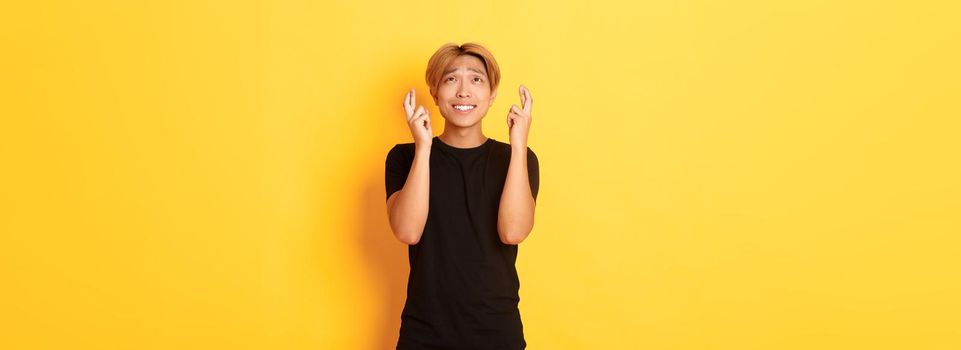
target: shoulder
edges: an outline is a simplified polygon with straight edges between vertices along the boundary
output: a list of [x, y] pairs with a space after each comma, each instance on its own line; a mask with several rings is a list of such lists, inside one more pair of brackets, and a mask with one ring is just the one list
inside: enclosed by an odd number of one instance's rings
[[401, 153], [413, 152], [415, 147], [415, 144], [411, 142], [412, 143], [400, 143], [396, 144], [389, 150], [388, 154]]
[[388, 151], [387, 156], [388, 161], [394, 160], [398, 161], [412, 159], [415, 149], [415, 145], [412, 141], [411, 143], [400, 143], [396, 144]]
[[[509, 157], [511, 153], [512, 149], [510, 144], [496, 140], [493, 140], [493, 149], [494, 153], [495, 153]], [[532, 148], [529, 145], [527, 148], [527, 155], [528, 159], [532, 159], [536, 160], [537, 158], [536, 154]]]

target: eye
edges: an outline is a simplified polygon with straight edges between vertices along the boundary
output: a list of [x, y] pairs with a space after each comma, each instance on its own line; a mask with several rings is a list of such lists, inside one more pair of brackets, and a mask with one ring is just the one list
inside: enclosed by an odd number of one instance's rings
[[476, 82], [482, 82], [482, 79], [479, 77], [475, 77], [474, 80]]
[[454, 77], [448, 77], [446, 81], [449, 82], [450, 82], [454, 81]]

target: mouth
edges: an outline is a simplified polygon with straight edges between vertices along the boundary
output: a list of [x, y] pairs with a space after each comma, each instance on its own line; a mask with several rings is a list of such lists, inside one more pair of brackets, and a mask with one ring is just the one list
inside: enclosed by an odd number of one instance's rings
[[459, 113], [463, 114], [467, 114], [471, 112], [475, 107], [476, 109], [476, 105], [464, 104], [452, 104], [453, 109]]

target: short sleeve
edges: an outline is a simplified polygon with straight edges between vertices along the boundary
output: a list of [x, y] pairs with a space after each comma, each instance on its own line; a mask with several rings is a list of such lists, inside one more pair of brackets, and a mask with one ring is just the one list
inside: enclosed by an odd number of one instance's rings
[[387, 200], [395, 192], [403, 188], [409, 173], [412, 163], [412, 159], [410, 159], [400, 144], [393, 147], [388, 153], [385, 164], [385, 182], [386, 194]]
[[536, 201], [539, 188], [539, 166], [538, 159], [535, 153], [528, 147], [527, 157], [528, 173], [531, 191], [534, 198]]

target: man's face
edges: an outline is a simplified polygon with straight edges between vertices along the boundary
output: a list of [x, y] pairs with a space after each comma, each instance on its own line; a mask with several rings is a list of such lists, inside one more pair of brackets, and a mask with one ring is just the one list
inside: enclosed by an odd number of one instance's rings
[[459, 127], [469, 127], [479, 122], [486, 114], [489, 107], [493, 102], [497, 92], [490, 91], [490, 85], [484, 64], [480, 59], [472, 55], [460, 55], [447, 68], [439, 84], [434, 100], [445, 119]]

